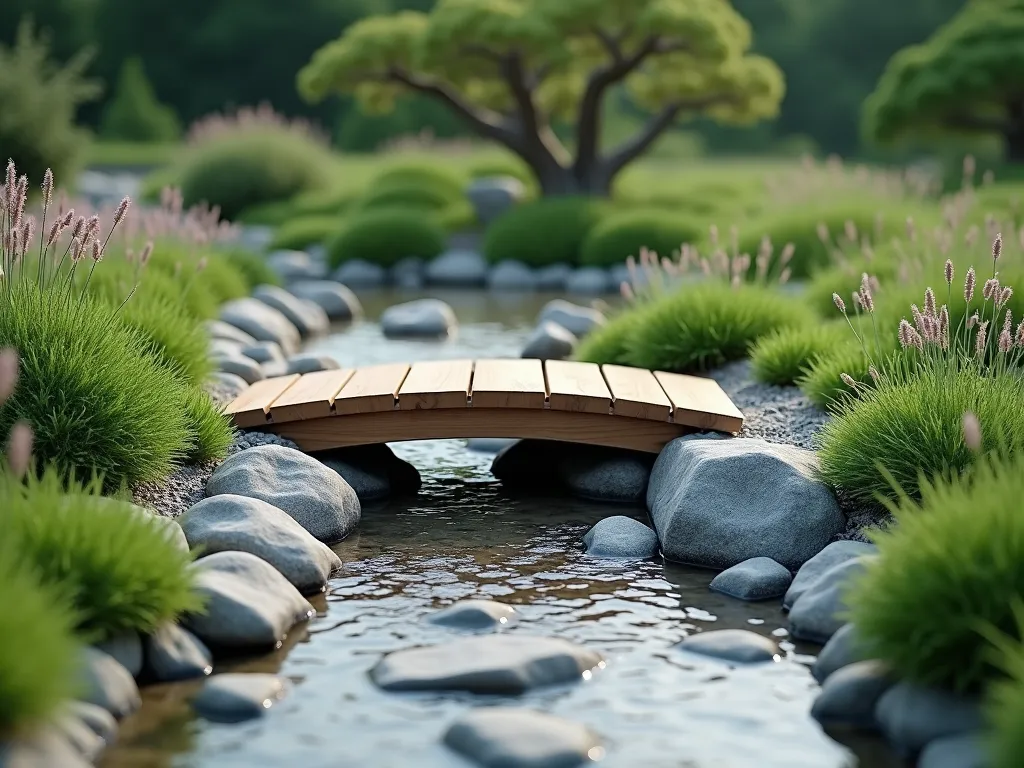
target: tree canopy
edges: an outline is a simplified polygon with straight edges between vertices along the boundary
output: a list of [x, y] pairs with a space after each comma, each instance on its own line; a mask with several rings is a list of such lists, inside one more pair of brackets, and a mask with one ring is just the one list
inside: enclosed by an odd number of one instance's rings
[[[724, 122], [747, 124], [775, 116], [784, 91], [782, 73], [770, 60], [750, 53], [751, 26], [724, 0], [441, 0], [429, 14], [410, 12], [367, 18], [351, 26], [341, 38], [322, 47], [299, 75], [300, 92], [310, 101], [320, 101], [331, 93], [354, 94], [369, 108], [387, 111], [401, 92], [421, 93], [442, 102], [476, 132], [507, 147], [529, 163], [546, 194], [608, 193], [614, 175], [649, 148], [671, 124], [703, 115]], [[604, 153], [600, 147], [602, 103], [609, 90], [621, 85], [651, 118], [635, 136]], [[555, 135], [555, 120], [572, 125], [572, 150]]]
[[893, 57], [874, 92], [864, 104], [864, 130], [875, 141], [889, 142], [912, 136], [923, 137], [946, 133], [999, 135], [1005, 140], [1008, 159], [1024, 163], [1024, 0], [970, 0], [963, 10], [924, 43], [906, 48]]

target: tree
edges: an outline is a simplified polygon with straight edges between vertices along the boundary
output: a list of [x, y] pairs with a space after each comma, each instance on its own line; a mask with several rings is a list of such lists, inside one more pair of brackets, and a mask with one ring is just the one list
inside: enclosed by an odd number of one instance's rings
[[906, 48], [894, 56], [864, 108], [864, 129], [869, 138], [882, 142], [891, 142], [906, 137], [928, 137], [945, 134], [1001, 136], [1005, 143], [1007, 158], [1013, 162], [1024, 162], [1024, 0], [970, 0], [963, 10], [924, 43]]
[[101, 132], [104, 138], [140, 142], [170, 142], [180, 138], [181, 130], [180, 123], [173, 109], [159, 102], [146, 76], [140, 59], [134, 58], [126, 59], [122, 67], [115, 98], [105, 106], [101, 123]]
[[[366, 106], [387, 111], [397, 94], [410, 91], [425, 94], [445, 104], [477, 133], [506, 146], [532, 168], [544, 193], [608, 195], [613, 180], [622, 168], [645, 152], [668, 127], [681, 120], [706, 114], [724, 122], [749, 123], [775, 115], [784, 90], [781, 73], [770, 60], [749, 54], [751, 28], [725, 0], [441, 0], [429, 14], [410, 12], [365, 19], [349, 28], [341, 38], [321, 48], [299, 75], [300, 93], [315, 102], [334, 92], [357, 94]], [[651, 114], [645, 126], [626, 142], [603, 153], [600, 145], [602, 105], [607, 93], [620, 84]], [[573, 127], [572, 151], [555, 135], [552, 125], [555, 119], [568, 121]]]

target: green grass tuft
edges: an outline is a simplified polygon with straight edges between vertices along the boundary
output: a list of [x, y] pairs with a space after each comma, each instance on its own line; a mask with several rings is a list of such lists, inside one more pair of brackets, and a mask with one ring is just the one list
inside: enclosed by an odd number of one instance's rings
[[411, 209], [383, 209], [351, 215], [339, 233], [328, 245], [331, 266], [337, 266], [347, 260], [360, 258], [385, 266], [390, 266], [407, 257], [417, 257], [428, 260], [440, 254], [446, 246], [446, 237], [443, 230], [430, 214]]
[[604, 364], [628, 365], [629, 340], [638, 321], [638, 313], [634, 310], [626, 310], [612, 318], [604, 325], [593, 329], [580, 342], [574, 356], [576, 360]]
[[782, 386], [792, 386], [807, 373], [810, 366], [823, 356], [831, 353], [838, 347], [849, 345], [853, 340], [851, 332], [845, 325], [826, 324], [794, 327], [782, 329], [760, 339], [751, 351], [752, 370], [755, 379], [765, 383]]
[[119, 311], [118, 316], [121, 321], [147, 338], [147, 349], [157, 358], [185, 377], [190, 383], [201, 384], [213, 370], [213, 365], [209, 357], [209, 337], [199, 321], [188, 315], [181, 305], [177, 305], [162, 297], [153, 297], [142, 302], [134, 295]]
[[580, 263], [587, 265], [605, 266], [622, 265], [629, 256], [639, 259], [641, 248], [646, 248], [655, 252], [660, 256], [670, 258], [686, 243], [697, 242], [704, 234], [703, 224], [680, 216], [678, 212], [662, 209], [640, 209], [611, 215], [592, 228], [583, 242], [580, 251]]
[[194, 438], [193, 444], [188, 452], [187, 457], [191, 462], [202, 462], [224, 458], [234, 438], [234, 430], [230, 421], [217, 406], [205, 390], [196, 386], [188, 389], [185, 395], [185, 413]]

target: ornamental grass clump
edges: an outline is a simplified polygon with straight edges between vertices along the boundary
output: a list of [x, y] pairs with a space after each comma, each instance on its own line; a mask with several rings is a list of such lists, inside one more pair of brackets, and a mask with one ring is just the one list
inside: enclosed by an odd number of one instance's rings
[[1024, 639], [1024, 600], [1018, 595], [1011, 598], [1016, 620], [1016, 631], [1007, 636], [993, 627], [988, 628], [986, 634], [994, 645], [995, 661], [1006, 676], [992, 683], [986, 695], [986, 712], [991, 733], [988, 740], [992, 768], [1017, 768], [1024, 753], [1024, 730], [1020, 727], [1024, 719]]
[[849, 343], [847, 330], [833, 324], [804, 326], [782, 329], [760, 339], [751, 350], [752, 373], [755, 379], [764, 383], [782, 386], [793, 385], [808, 373], [810, 367], [822, 357], [833, 354], [837, 347], [841, 349]]

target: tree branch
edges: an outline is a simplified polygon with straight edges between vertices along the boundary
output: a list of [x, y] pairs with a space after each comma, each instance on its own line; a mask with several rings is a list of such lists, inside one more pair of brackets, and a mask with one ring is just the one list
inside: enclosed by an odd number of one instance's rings
[[528, 76], [519, 53], [513, 53], [505, 57], [501, 70], [509, 87], [512, 97], [518, 108], [521, 119], [523, 143], [528, 147], [532, 147], [538, 159], [547, 164], [560, 165], [559, 158], [564, 160], [568, 154], [564, 147], [552, 131], [546, 118], [537, 108], [534, 91], [528, 80]]

